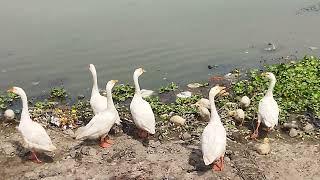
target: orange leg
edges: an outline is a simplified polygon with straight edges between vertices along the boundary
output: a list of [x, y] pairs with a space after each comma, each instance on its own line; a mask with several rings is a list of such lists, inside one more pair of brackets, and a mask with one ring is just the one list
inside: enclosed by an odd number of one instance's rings
[[42, 161], [38, 159], [38, 158], [35, 151], [33, 150], [31, 150], [31, 156], [30, 154], [29, 159], [35, 163], [39, 163], [38, 164], [42, 163]]
[[268, 134], [269, 133], [273, 130], [272, 129], [271, 127], [267, 129]]
[[251, 139], [257, 139], [259, 135], [258, 134], [258, 130], [260, 126], [260, 121], [257, 121], [257, 125], [255, 130], [253, 134], [251, 135]]
[[144, 139], [148, 138], [149, 134], [147, 131], [140, 129], [138, 129], [138, 137]]
[[100, 147], [104, 148], [108, 148], [112, 146], [114, 143], [115, 142], [109, 139], [105, 136], [102, 136], [100, 140]]
[[212, 168], [214, 172], [215, 171], [223, 171], [224, 167], [224, 156], [221, 156], [218, 161], [219, 162], [216, 162], [214, 163]]

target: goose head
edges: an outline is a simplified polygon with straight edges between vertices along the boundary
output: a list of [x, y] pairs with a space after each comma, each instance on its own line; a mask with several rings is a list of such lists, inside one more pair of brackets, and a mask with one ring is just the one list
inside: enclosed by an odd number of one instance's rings
[[214, 97], [219, 94], [220, 95], [224, 95], [226, 93], [225, 89], [226, 88], [218, 85], [212, 88], [211, 89], [209, 93], [209, 94], [210, 97]]
[[25, 93], [23, 89], [19, 87], [12, 87], [6, 91], [12, 93], [16, 94], [20, 96], [25, 95]]
[[139, 77], [141, 75], [145, 72], [146, 72], [143, 68], [139, 68], [134, 71], [134, 75], [135, 77]]
[[273, 81], [277, 80], [276, 79], [275, 75], [273, 73], [269, 72], [264, 72], [266, 73], [262, 73], [261, 76], [265, 77]]
[[93, 64], [89, 64], [88, 66], [89, 70], [93, 73], [94, 72], [96, 72], [95, 66]]
[[111, 90], [118, 81], [119, 80], [112, 80], [108, 81], [108, 82], [106, 86], [106, 90]]

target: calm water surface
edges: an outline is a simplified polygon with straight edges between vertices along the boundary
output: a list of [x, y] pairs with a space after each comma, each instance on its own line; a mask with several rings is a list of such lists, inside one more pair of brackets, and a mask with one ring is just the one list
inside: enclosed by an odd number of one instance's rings
[[[1, 91], [12, 85], [24, 87], [29, 95], [37, 95], [52, 86], [64, 84], [68, 91], [75, 93], [87, 93], [92, 83], [90, 74], [87, 68], [87, 64], [92, 63], [96, 65], [98, 73], [98, 80], [101, 88], [110, 79], [117, 79], [125, 83], [132, 83], [132, 72], [137, 67], [142, 66], [148, 71], [141, 79], [142, 88], [152, 89], [172, 81], [183, 83], [207, 79], [209, 75], [223, 73], [235, 67], [248, 67], [259, 66], [260, 59], [267, 59], [294, 54], [300, 57], [306, 54], [320, 55], [320, 50], [309, 51], [308, 46], [320, 47], [320, 12], [306, 12], [299, 9], [317, 4], [317, 0], [227, 0], [98, 0], [90, 1], [84, 0], [54, 1], [32, 0], [25, 1], [9, 0], [0, 0], [0, 85]], [[268, 42], [274, 42], [278, 47], [277, 51], [271, 53], [264, 50]], [[207, 69], [207, 64], [216, 64], [220, 67], [214, 71]]]

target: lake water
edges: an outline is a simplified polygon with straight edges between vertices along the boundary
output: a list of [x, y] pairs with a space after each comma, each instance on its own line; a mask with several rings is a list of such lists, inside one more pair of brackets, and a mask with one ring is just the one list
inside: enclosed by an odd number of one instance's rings
[[[261, 65], [259, 60], [290, 55], [301, 57], [306, 54], [320, 55], [320, 50], [309, 50], [309, 46], [320, 47], [320, 11], [316, 11], [318, 7], [301, 10], [303, 8], [315, 5], [320, 1], [313, 0], [214, 0], [96, 0], [92, 1], [84, 0], [53, 1], [33, 0], [24, 1], [12, 0], [0, 0], [0, 83], [1, 91], [12, 85], [23, 87], [29, 95], [37, 95], [53, 86], [64, 84], [68, 91], [75, 93], [87, 93], [92, 85], [91, 75], [86, 65], [92, 63], [96, 65], [99, 84], [101, 89], [109, 79], [117, 79], [124, 83], [132, 83], [132, 73], [136, 67], [143, 66], [148, 72], [139, 79], [143, 88], [152, 89], [172, 81], [184, 83], [200, 80], [207, 80], [211, 74], [222, 74], [236, 67], [253, 67]], [[263, 51], [269, 41], [277, 45], [277, 50], [273, 52]], [[219, 65], [218, 69], [212, 70], [207, 69], [208, 64]]]

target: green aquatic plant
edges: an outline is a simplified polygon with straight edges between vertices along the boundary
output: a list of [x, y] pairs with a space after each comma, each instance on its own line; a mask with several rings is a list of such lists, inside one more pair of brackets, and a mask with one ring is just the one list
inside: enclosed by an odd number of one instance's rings
[[66, 99], [68, 96], [68, 94], [66, 90], [62, 87], [56, 87], [52, 88], [50, 92], [50, 96], [51, 98]]
[[[280, 121], [284, 122], [290, 113], [300, 114], [309, 111], [311, 111], [319, 117], [320, 115], [320, 90], [320, 60], [312, 56], [306, 56], [300, 61], [293, 63], [283, 64], [267, 65], [264, 70], [274, 73], [277, 79], [276, 85], [274, 89], [274, 97], [278, 104], [280, 109]], [[244, 95], [251, 97], [251, 104], [248, 110], [247, 110], [249, 117], [254, 118], [257, 111], [258, 104], [260, 100], [264, 95], [268, 87], [268, 83], [267, 80], [260, 76], [259, 70], [252, 70], [249, 74], [249, 79], [237, 82], [232, 88], [234, 93], [239, 98]]]
[[163, 114], [166, 114], [175, 113], [181, 116], [184, 116], [188, 114], [197, 114], [198, 112], [197, 108], [192, 104], [196, 103], [199, 99], [201, 99], [202, 96], [198, 95], [194, 95], [188, 98], [177, 98], [175, 102], [173, 103], [167, 104], [160, 101], [159, 97], [155, 96], [153, 96], [145, 98], [145, 100], [149, 102], [153, 111], [163, 119], [168, 119], [166, 115]]
[[160, 94], [163, 93], [177, 90], [179, 87], [178, 85], [173, 82], [169, 83], [167, 86], [163, 86], [159, 88], [159, 92]]
[[134, 94], [134, 87], [131, 86], [127, 84], [120, 84], [115, 86], [114, 85], [113, 92], [113, 97], [115, 101], [124, 101], [128, 99], [128, 98], [132, 98]]
[[44, 101], [38, 101], [34, 104], [34, 108], [39, 109], [43, 109], [41, 110], [53, 108], [55, 104], [55, 102], [51, 102], [46, 100]]
[[176, 104], [183, 105], [189, 105], [194, 104], [202, 98], [202, 96], [200, 95], [192, 95], [191, 97], [185, 98], [179, 98], [179, 96], [176, 100]]
[[18, 99], [19, 99], [19, 96], [13, 93], [9, 92], [9, 93], [4, 94], [6, 95], [0, 95], [0, 109], [5, 109], [13, 103], [11, 102], [13, 102]]
[[90, 103], [89, 101], [78, 101], [78, 102], [71, 106], [71, 112], [77, 116], [77, 120], [84, 122], [85, 124], [89, 122], [92, 118], [93, 116], [93, 112], [91, 108]]

